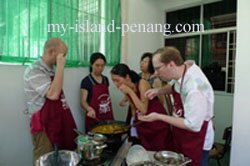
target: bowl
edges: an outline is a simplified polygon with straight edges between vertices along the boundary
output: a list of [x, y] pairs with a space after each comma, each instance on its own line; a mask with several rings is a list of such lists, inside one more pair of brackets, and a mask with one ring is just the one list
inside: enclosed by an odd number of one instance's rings
[[163, 164], [171, 166], [175, 166], [184, 165], [192, 161], [188, 158], [183, 156], [182, 154], [177, 153], [170, 151], [159, 151], [154, 154], [154, 156], [155, 160]]
[[59, 150], [57, 155], [57, 153], [55, 151], [47, 153], [43, 155], [36, 160], [36, 166], [56, 166], [54, 165], [61, 166], [76, 166], [79, 162], [81, 159], [79, 155], [76, 152], [67, 150]]
[[148, 154], [146, 150], [140, 145], [135, 145], [131, 147], [128, 152], [126, 158], [126, 162], [128, 166], [135, 166], [133, 165], [143, 163], [149, 161], [150, 161], [149, 155]]

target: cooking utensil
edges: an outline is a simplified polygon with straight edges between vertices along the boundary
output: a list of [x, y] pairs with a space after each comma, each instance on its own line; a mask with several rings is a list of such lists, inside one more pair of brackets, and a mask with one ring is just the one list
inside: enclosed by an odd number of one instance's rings
[[187, 164], [192, 162], [192, 160], [188, 158], [185, 157], [185, 160], [187, 161], [185, 161], [178, 166], [186, 166]]
[[103, 151], [103, 149], [107, 147], [107, 144], [105, 144], [106, 139], [108, 139], [103, 135], [99, 134], [95, 134], [91, 136], [87, 135], [79, 135], [76, 140], [78, 153], [79, 153], [81, 157], [87, 160], [92, 160], [100, 158], [101, 155]]
[[[113, 151], [117, 151], [125, 139], [121, 138], [127, 133], [127, 128], [125, 128], [126, 124], [125, 122], [121, 121], [102, 121], [104, 122], [99, 122], [90, 128], [90, 131], [94, 133], [99, 133], [104, 135], [107, 136], [107, 140], [106, 142], [108, 146], [108, 150]], [[96, 132], [94, 129], [97, 127], [105, 127], [107, 125], [111, 125], [111, 126], [108, 126], [112, 128], [112, 126], [113, 125], [120, 125], [118, 126], [125, 129], [118, 132], [112, 130], [108, 132], [104, 132], [100, 131]]]
[[99, 122], [101, 121], [99, 118], [95, 117], [94, 119]]
[[[94, 133], [98, 133], [106, 135], [112, 135], [123, 134], [127, 132], [128, 130], [126, 126], [126, 123], [121, 121], [102, 121], [91, 127], [90, 131]], [[118, 132], [117, 128], [120, 128]]]
[[[138, 121], [134, 123], [126, 126], [123, 128], [122, 129], [122, 130], [126, 130], [127, 131], [132, 127], [134, 127], [139, 124], [143, 122], [144, 121]], [[118, 129], [117, 128], [114, 132], [116, 133], [116, 132], [120, 133], [118, 132], [123, 132]]]
[[54, 149], [53, 158], [53, 164], [51, 165], [57, 166], [58, 164], [58, 160], [59, 150], [57, 144], [55, 144], [54, 147], [55, 151]]
[[148, 154], [146, 150], [140, 145], [133, 145], [129, 150], [126, 157], [126, 162], [128, 166], [130, 166], [140, 162], [150, 161], [149, 155]]
[[75, 128], [73, 130], [79, 135], [84, 135], [84, 133]]
[[[70, 166], [68, 165], [74, 166], [78, 164], [80, 160], [81, 160], [79, 155], [75, 152], [66, 150], [59, 150], [58, 153], [58, 155], [56, 163], [57, 166]], [[54, 157], [55, 153], [54, 151], [45, 154], [37, 159], [35, 165], [38, 166], [55, 166], [55, 161]]]
[[89, 143], [90, 144], [80, 145], [78, 147], [78, 152], [79, 152], [81, 157], [84, 159], [88, 160], [92, 160], [100, 158], [104, 148], [108, 147], [107, 146], [106, 144], [102, 145], [96, 145]]
[[192, 160], [187, 157], [185, 157], [181, 154], [176, 153], [171, 151], [159, 151], [154, 154], [154, 156], [155, 160], [163, 164], [170, 165], [184, 166], [185, 165], [188, 163], [190, 163]]

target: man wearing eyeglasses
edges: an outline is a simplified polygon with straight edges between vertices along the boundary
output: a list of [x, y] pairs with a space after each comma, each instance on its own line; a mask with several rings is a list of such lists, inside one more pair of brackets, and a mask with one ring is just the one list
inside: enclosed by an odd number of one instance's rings
[[192, 166], [208, 166], [208, 154], [212, 146], [214, 138], [214, 132], [211, 120], [213, 116], [214, 96], [212, 87], [200, 68], [196, 65], [194, 61], [186, 61], [184, 62], [179, 51], [174, 47], [166, 47], [158, 50], [154, 53], [153, 59], [153, 63], [155, 70], [155, 74], [164, 80], [170, 81], [170, 85], [167, 85], [159, 89], [150, 89], [144, 94], [150, 99], [151, 99], [158, 95], [168, 94], [172, 94], [174, 99], [173, 110], [173, 115], [171, 116], [154, 113], [144, 116], [140, 116], [139, 119], [143, 121], [152, 121], [159, 120], [167, 122], [173, 126], [173, 136], [174, 148], [176, 152], [181, 153], [192, 159]]

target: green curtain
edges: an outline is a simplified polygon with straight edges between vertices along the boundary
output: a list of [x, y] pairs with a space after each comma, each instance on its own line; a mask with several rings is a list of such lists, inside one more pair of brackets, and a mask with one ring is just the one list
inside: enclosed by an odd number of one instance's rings
[[36, 57], [42, 54], [43, 45], [47, 38], [47, 29], [43, 28], [47, 21], [47, 2], [38, 0], [27, 1], [15, 0], [1, 0], [0, 9], [0, 62], [20, 63], [31, 62], [38, 58]]
[[108, 65], [114, 65], [119, 62], [120, 62], [121, 48], [121, 29], [120, 29], [116, 27], [121, 27], [121, 15], [120, 4], [120, 0], [105, 0], [105, 9], [109, 9], [107, 10], [105, 10], [105, 24], [106, 26], [111, 25], [113, 25], [113, 30], [111, 27], [111, 32], [105, 33], [105, 55], [109, 55], [107, 57], [108, 62], [112, 62]]
[[[68, 48], [68, 53], [66, 57], [67, 58], [66, 65], [72, 67], [77, 66], [80, 62], [79, 60], [80, 54], [78, 51], [78, 35], [75, 29], [76, 21], [78, 18], [78, 14], [80, 10], [78, 8], [78, 0], [73, 0], [75, 1], [69, 0], [51, 0], [48, 4], [49, 11], [48, 9], [49, 20], [48, 21], [49, 25], [57, 25], [53, 31], [52, 26], [50, 26], [50, 32], [48, 33], [48, 37], [57, 37], [62, 39], [67, 45], [69, 49]], [[57, 29], [58, 25], [60, 28], [61, 26], [60, 31], [56, 31], [59, 29]], [[62, 25], [65, 29], [65, 32], [62, 27]], [[73, 27], [70, 30], [69, 27]]]
[[[111, 0], [25, 0], [0, 0], [0, 62], [5, 62], [21, 64], [28, 64], [38, 59], [43, 53], [43, 45], [48, 38], [55, 37], [59, 37], [68, 45], [69, 49], [67, 57], [67, 67], [87, 66], [89, 63], [89, 58], [92, 53], [98, 51], [104, 53], [107, 59], [107, 65], [112, 65], [118, 63], [120, 59], [121, 35], [121, 31], [109, 32], [105, 32], [97, 28], [102, 24], [107, 25], [113, 20], [115, 21], [115, 26], [121, 26], [120, 5], [120, 0], [111, 3]], [[62, 26], [66, 29], [64, 33]]]

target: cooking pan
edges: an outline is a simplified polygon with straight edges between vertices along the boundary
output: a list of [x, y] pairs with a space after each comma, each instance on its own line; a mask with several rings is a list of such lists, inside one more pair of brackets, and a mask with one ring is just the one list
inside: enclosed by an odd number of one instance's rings
[[142, 123], [142, 121], [138, 121], [133, 124], [128, 125], [127, 126], [125, 122], [121, 121], [103, 121], [105, 122], [100, 122], [97, 124], [93, 126], [92, 125], [91, 132], [96, 133], [98, 133], [108, 135], [114, 135], [127, 133], [131, 127], [133, 127], [141, 123]]
[[126, 124], [125, 122], [121, 121], [99, 121], [101, 122], [97, 122], [97, 124], [93, 125], [90, 129], [91, 132], [93, 133], [97, 133], [107, 135], [121, 135], [125, 133], [127, 133], [128, 129], [129, 129]]
[[[93, 133], [97, 133], [105, 135], [107, 137], [107, 141], [106, 142], [108, 146], [107, 150], [111, 149], [110, 150], [114, 151], [118, 150], [127, 137], [127, 135], [125, 135], [127, 133], [129, 129], [124, 121], [101, 121], [91, 127], [90, 130]], [[121, 137], [124, 135], [126, 136], [125, 137]]]

